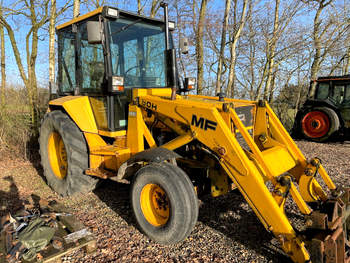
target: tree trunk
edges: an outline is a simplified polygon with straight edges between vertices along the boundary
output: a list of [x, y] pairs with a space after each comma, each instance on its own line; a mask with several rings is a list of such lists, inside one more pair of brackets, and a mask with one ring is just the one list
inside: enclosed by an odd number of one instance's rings
[[[5, 44], [4, 33], [4, 29], [2, 24], [0, 24], [0, 36], [1, 54], [1, 96], [1, 104], [4, 109], [5, 105], [5, 92], [6, 80], [5, 61]], [[3, 15], [2, 1], [1, 0], [0, 13], [1, 18]]]
[[73, 18], [75, 18], [79, 16], [80, 12], [80, 0], [74, 0], [73, 11]]
[[347, 75], [349, 73], [350, 59], [350, 47], [348, 47], [347, 50], [344, 61], [343, 62], [343, 67], [342, 71], [343, 75]]
[[[230, 60], [229, 73], [227, 89], [227, 95], [228, 95], [232, 97], [234, 96], [234, 92], [235, 74], [236, 56], [237, 58], [236, 50], [237, 44], [244, 26], [246, 18], [246, 13], [248, 0], [244, 0], [243, 5], [243, 7], [240, 20], [239, 22], [239, 26], [237, 30], [234, 30], [230, 40]], [[234, 9], [235, 9], [234, 13], [236, 14], [237, 10], [237, 0], [235, 0], [235, 5]]]
[[216, 90], [215, 94], [222, 92], [221, 87], [222, 70], [224, 57], [224, 53], [226, 44], [226, 34], [228, 25], [229, 13], [231, 4], [231, 0], [226, 0], [225, 7], [224, 20], [222, 30], [221, 41], [219, 57], [217, 73], [216, 84]]
[[154, 18], [157, 13], [157, 11], [158, 11], [160, 7], [160, 2], [162, 1], [158, 0], [152, 0], [150, 15], [151, 18]]
[[140, 14], [141, 16], [142, 12], [141, 0], [137, 0], [138, 11], [137, 12], [139, 16]]
[[[319, 5], [316, 13], [314, 19], [313, 40], [315, 49], [315, 53], [313, 62], [311, 68], [311, 80], [315, 80], [317, 79], [317, 75], [320, 69], [321, 59], [321, 51], [322, 45], [321, 40], [321, 36], [324, 32], [320, 33], [320, 24], [321, 26], [320, 16], [323, 10], [326, 5], [324, 4], [325, 0], [321, 0], [320, 2], [319, 0]], [[316, 82], [313, 81], [309, 92], [309, 97], [313, 97], [315, 93], [316, 86]], [[331, 1], [330, 1], [326, 4], [328, 5]]]
[[204, 48], [203, 47], [204, 27], [206, 12], [207, 0], [202, 0], [200, 10], [196, 33], [196, 50], [197, 70], [197, 94], [202, 94], [203, 92], [204, 71], [204, 67], [203, 62], [204, 64], [203, 52]]
[[272, 38], [270, 40], [268, 44], [268, 58], [267, 56], [268, 62], [268, 72], [264, 93], [264, 100], [268, 100], [270, 92], [270, 90], [274, 88], [273, 86], [271, 89], [272, 77], [273, 79], [274, 64], [275, 58], [274, 60], [277, 38], [278, 40], [277, 32], [279, 28], [279, 10], [280, 0], [275, 0], [275, 4], [274, 25]]
[[55, 34], [56, 14], [57, 16], [56, 9], [56, 0], [51, 0], [50, 18], [49, 23], [49, 77], [50, 87], [52, 88], [55, 82]]

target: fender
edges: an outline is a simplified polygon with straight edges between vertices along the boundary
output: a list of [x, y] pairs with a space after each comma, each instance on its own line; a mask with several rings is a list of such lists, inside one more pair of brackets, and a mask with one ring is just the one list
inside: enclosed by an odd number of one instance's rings
[[88, 96], [66, 96], [50, 101], [49, 104], [50, 111], [59, 108], [63, 108], [73, 120], [78, 127], [79, 127], [81, 131], [85, 132], [94, 133], [98, 133], [98, 130], [94, 116]]
[[[159, 163], [168, 160], [173, 162], [176, 158], [180, 158], [181, 156], [173, 151], [170, 150], [165, 148], [159, 147], [148, 149], [146, 150], [138, 153], [133, 156], [125, 162], [119, 167], [117, 176], [116, 180], [121, 180], [131, 176], [135, 170], [133, 167], [135, 164], [139, 164], [141, 162], [154, 162]], [[135, 168], [138, 169], [138, 167]]]

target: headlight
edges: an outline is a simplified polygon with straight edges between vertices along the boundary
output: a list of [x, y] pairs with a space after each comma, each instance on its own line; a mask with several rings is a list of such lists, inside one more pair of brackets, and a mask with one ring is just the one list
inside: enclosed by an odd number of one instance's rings
[[110, 17], [114, 18], [118, 18], [119, 14], [118, 10], [113, 8], [108, 8], [107, 11], [107, 16]]
[[176, 22], [170, 21], [169, 20], [168, 25], [169, 30], [175, 30], [175, 23]]

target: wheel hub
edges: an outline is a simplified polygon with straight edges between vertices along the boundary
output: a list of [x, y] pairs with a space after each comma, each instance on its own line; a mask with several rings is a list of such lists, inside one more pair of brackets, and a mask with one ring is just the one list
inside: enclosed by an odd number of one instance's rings
[[313, 138], [320, 138], [324, 136], [329, 132], [330, 128], [330, 122], [329, 118], [324, 112], [318, 111], [313, 111], [308, 113], [307, 113], [302, 120], [302, 127], [303, 131], [308, 137]]
[[170, 214], [170, 203], [166, 193], [159, 185], [155, 184], [147, 184], [142, 188], [140, 199], [141, 209], [145, 218], [148, 222], [154, 226], [158, 227], [166, 224], [169, 218]]
[[67, 153], [62, 138], [59, 133], [55, 132], [52, 132], [49, 137], [48, 142], [48, 152], [50, 164], [52, 170], [54, 174], [57, 178], [62, 180], [66, 177], [68, 164], [67, 161]]

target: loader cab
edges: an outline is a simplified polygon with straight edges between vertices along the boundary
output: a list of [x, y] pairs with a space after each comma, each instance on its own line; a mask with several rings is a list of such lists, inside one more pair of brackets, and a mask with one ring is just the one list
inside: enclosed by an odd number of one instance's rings
[[[132, 88], [167, 88], [169, 84], [169, 68], [177, 68], [169, 64], [165, 58], [167, 49], [173, 49], [171, 31], [166, 39], [166, 27], [164, 21], [148, 18], [114, 8], [105, 6], [57, 27], [58, 43], [58, 96], [75, 95], [88, 96], [99, 130], [116, 131], [125, 130], [127, 125], [128, 105], [132, 100]], [[174, 30], [175, 24], [169, 21], [168, 26], [170, 31]]]

